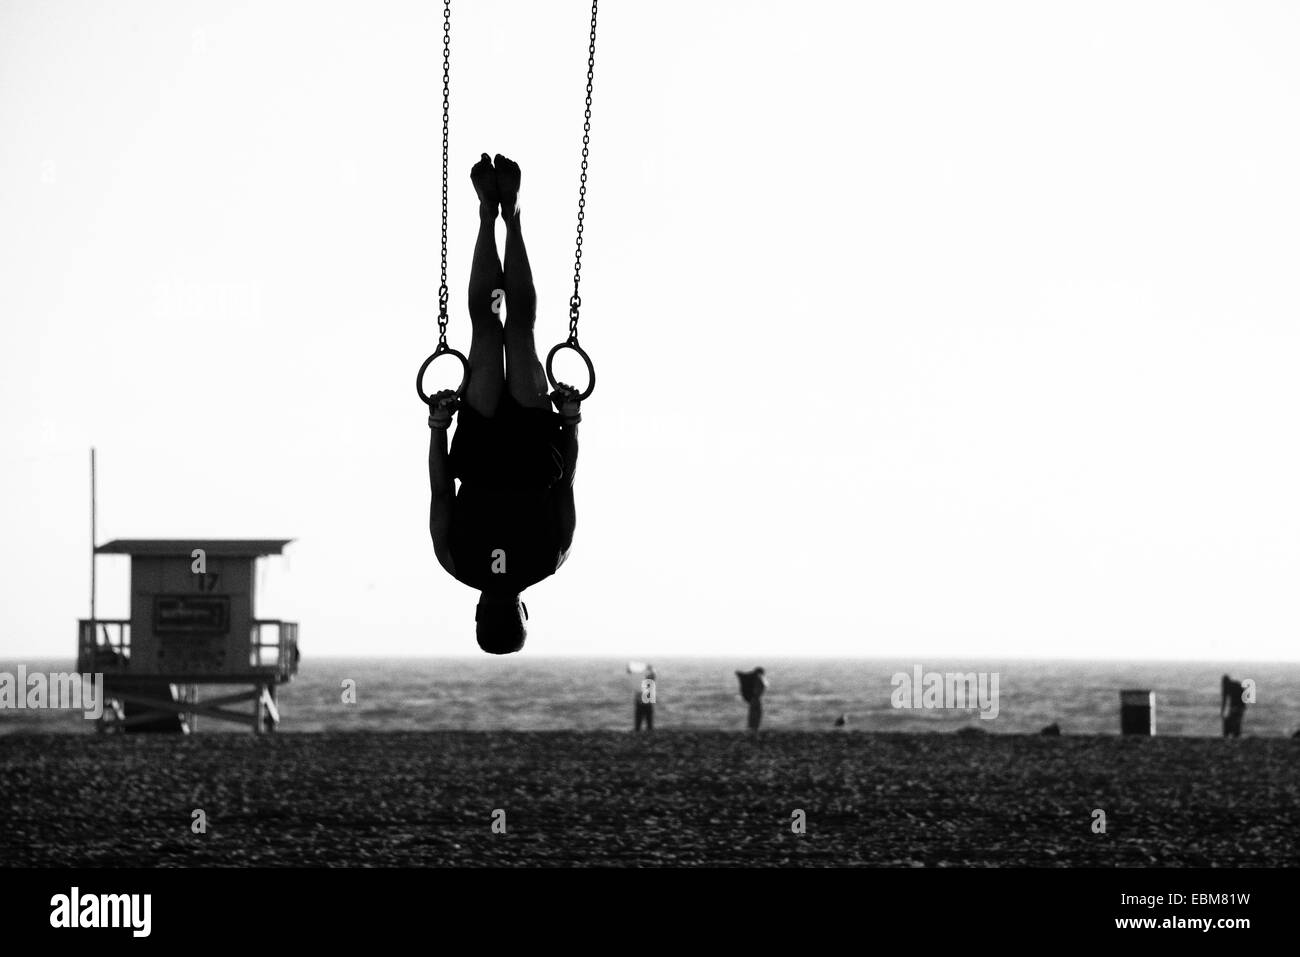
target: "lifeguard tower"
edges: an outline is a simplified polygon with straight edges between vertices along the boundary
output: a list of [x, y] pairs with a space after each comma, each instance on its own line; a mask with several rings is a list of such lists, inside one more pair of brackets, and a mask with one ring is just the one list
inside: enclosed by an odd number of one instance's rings
[[[94, 554], [130, 555], [130, 618], [79, 620], [78, 672], [104, 674], [105, 709], [99, 730], [191, 732], [197, 716], [249, 725], [255, 733], [274, 730], [280, 721], [275, 689], [295, 677], [298, 663], [297, 622], [255, 617], [255, 570], [258, 559], [280, 553], [291, 540], [115, 540], [94, 548]], [[197, 688], [204, 686], [249, 686], [246, 690], [199, 701]], [[252, 703], [247, 711], [232, 710], [229, 706]]]

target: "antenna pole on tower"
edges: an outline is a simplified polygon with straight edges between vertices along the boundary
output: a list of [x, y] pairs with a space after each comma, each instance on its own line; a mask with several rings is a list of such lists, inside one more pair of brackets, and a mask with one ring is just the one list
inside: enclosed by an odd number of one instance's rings
[[96, 485], [96, 452], [93, 446], [90, 451], [91, 503], [91, 551], [90, 555], [91, 563], [90, 588], [90, 614], [92, 633], [95, 627], [96, 617], [96, 558], [97, 530], [96, 526], [97, 518]]

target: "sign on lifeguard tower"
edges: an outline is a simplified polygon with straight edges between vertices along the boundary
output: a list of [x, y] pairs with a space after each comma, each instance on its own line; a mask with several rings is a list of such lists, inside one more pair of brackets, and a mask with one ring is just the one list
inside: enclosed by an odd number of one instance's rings
[[[255, 617], [255, 563], [265, 556], [281, 554], [291, 540], [143, 539], [112, 541], [94, 548], [95, 555], [128, 555], [131, 560], [130, 618], [126, 619], [84, 619], [80, 621], [78, 670], [105, 674], [106, 724], [126, 730], [190, 731], [198, 715], [249, 724], [255, 732], [274, 729], [279, 720], [275, 689], [296, 675], [298, 662], [297, 623]], [[198, 702], [198, 685], [249, 685], [252, 689]], [[252, 701], [251, 711], [242, 713], [225, 706]]]

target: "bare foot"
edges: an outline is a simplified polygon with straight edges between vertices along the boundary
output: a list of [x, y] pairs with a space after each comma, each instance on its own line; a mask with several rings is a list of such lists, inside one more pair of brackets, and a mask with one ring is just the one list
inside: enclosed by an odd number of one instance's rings
[[487, 153], [483, 153], [480, 160], [471, 168], [471, 179], [482, 206], [495, 208], [500, 201], [496, 175], [493, 169], [492, 162]]
[[503, 216], [510, 219], [518, 209], [518, 197], [521, 181], [521, 171], [517, 163], [497, 153], [495, 161], [496, 180]]

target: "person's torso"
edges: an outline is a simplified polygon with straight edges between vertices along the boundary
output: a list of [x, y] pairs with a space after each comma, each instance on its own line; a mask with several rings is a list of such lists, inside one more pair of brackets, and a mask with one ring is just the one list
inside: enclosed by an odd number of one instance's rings
[[654, 677], [642, 674], [638, 676], [634, 692], [634, 699], [641, 705], [648, 706], [656, 703], [657, 695], [657, 686]]
[[558, 515], [556, 497], [551, 489], [512, 490], [502, 489], [479, 490], [462, 485], [453, 504], [450, 548], [456, 579], [477, 590], [497, 590], [517, 593], [555, 573], [567, 555], [561, 544], [564, 538]]

